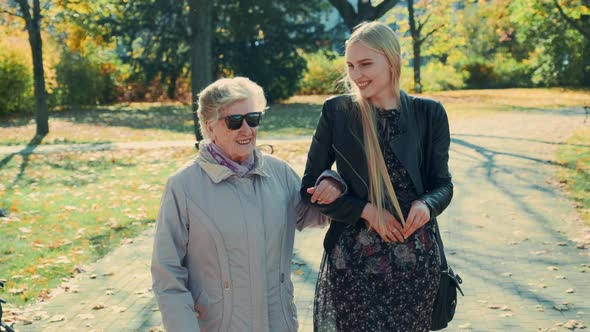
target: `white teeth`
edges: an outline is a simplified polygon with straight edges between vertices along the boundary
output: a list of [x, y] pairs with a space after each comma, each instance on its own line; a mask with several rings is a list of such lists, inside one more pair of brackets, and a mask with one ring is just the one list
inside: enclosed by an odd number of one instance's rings
[[358, 82], [357, 85], [362, 88], [363, 87], [367, 86], [369, 83], [370, 82]]
[[237, 141], [238, 144], [249, 144], [251, 141], [251, 139], [249, 139], [245, 140]]

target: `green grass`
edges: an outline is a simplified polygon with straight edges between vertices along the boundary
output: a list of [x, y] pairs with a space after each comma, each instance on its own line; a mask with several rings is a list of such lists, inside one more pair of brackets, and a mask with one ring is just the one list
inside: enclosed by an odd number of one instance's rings
[[[190, 106], [179, 104], [136, 103], [109, 106], [73, 111], [59, 111], [50, 113], [50, 132], [40, 144], [99, 143], [139, 141], [194, 140], [194, 127]], [[505, 89], [503, 90], [470, 90], [437, 92], [424, 95], [441, 101], [447, 110], [451, 120], [468, 117], [490, 116], [497, 112], [540, 110], [557, 110], [568, 107], [579, 107], [590, 101], [590, 91], [558, 89]], [[312, 134], [317, 123], [322, 102], [329, 96], [295, 96], [283, 103], [271, 105], [261, 126], [259, 134], [261, 138], [293, 137]], [[27, 144], [34, 135], [35, 131], [34, 121], [30, 118], [19, 118], [0, 119], [0, 145], [18, 145]]]
[[122, 239], [134, 237], [141, 231], [152, 225], [155, 219], [164, 183], [169, 175], [182, 164], [194, 157], [195, 152], [190, 149], [160, 149], [162, 150], [74, 153], [23, 156], [17, 155], [2, 160], [3, 166], [0, 170], [0, 207], [10, 216], [0, 219], [2, 238], [0, 242], [0, 278], [7, 279], [7, 300], [14, 304], [21, 304], [45, 294], [60, 283], [61, 278], [71, 275], [75, 267], [98, 259], [118, 245]]
[[[1, 240], [0, 245], [0, 279], [7, 279], [6, 290], [2, 296], [12, 304], [19, 305], [44, 296], [61, 283], [62, 278], [69, 277], [77, 266], [90, 263], [105, 255], [127, 238], [132, 238], [153, 224], [157, 216], [162, 190], [168, 176], [185, 163], [195, 157], [196, 153], [193, 149], [166, 149], [122, 151], [42, 154], [26, 156], [16, 155], [6, 157], [0, 161], [0, 207], [8, 217], [0, 219]], [[275, 156], [287, 160], [304, 157], [308, 147], [307, 143], [286, 143], [274, 145]]]
[[559, 183], [563, 184], [565, 190], [569, 197], [574, 200], [576, 208], [584, 222], [590, 226], [590, 127], [585, 127], [572, 135], [563, 146], [558, 149], [557, 156], [557, 161], [566, 166], [558, 172]]

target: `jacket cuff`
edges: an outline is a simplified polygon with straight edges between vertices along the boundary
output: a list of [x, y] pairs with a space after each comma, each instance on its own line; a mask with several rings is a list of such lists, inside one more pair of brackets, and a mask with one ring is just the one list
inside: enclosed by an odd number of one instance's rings
[[348, 193], [348, 187], [346, 183], [341, 177], [338, 173], [330, 169], [328, 169], [323, 171], [316, 181], [313, 187], [317, 187], [322, 180], [326, 178], [331, 178], [337, 181], [341, 186], [341, 193], [339, 197], [341, 197], [346, 194]]

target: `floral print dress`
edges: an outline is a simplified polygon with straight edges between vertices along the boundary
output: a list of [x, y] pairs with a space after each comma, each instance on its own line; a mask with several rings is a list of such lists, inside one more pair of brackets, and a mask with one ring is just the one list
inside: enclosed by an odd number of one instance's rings
[[[402, 243], [385, 243], [375, 231], [368, 231], [364, 222], [357, 222], [342, 233], [332, 250], [324, 255], [316, 288], [314, 303], [314, 332], [340, 331], [344, 332], [361, 331], [379, 332], [392, 331], [406, 332], [430, 330], [432, 308], [438, 287], [440, 270], [440, 257], [433, 226], [430, 222], [417, 231]], [[396, 110], [379, 110], [379, 135], [386, 165], [403, 213], [407, 218], [412, 202], [419, 198], [407, 171], [390, 148], [388, 142], [400, 135], [399, 124], [400, 111]]]

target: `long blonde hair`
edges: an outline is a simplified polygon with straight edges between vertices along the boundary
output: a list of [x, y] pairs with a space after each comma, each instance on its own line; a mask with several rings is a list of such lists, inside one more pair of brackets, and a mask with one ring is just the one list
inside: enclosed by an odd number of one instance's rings
[[[381, 148], [379, 143], [376, 125], [376, 108], [362, 97], [358, 88], [347, 74], [345, 78], [345, 85], [360, 109], [360, 117], [363, 129], [364, 150], [367, 161], [369, 188], [369, 200], [377, 207], [377, 226], [382, 233], [387, 229], [384, 214], [385, 207], [388, 202], [394, 206], [396, 217], [400, 219], [401, 223], [405, 225], [405, 220], [387, 170]], [[394, 91], [394, 95], [399, 103], [400, 97], [401, 56], [399, 38], [387, 25], [374, 21], [359, 24], [346, 42], [346, 50], [351, 45], [359, 41], [375, 51], [385, 55], [391, 67], [391, 81]]]

